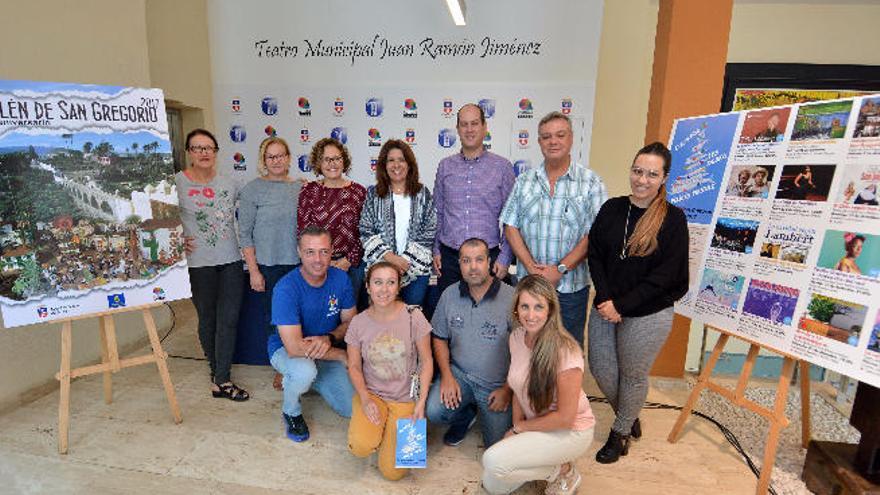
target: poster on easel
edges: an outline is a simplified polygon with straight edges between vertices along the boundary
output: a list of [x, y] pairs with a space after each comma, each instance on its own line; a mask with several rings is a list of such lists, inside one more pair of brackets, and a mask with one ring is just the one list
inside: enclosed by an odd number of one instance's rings
[[0, 310], [6, 328], [191, 297], [167, 125], [163, 92], [157, 89], [23, 81], [0, 81], [0, 280]]
[[880, 182], [880, 95], [865, 96], [679, 119], [674, 125], [669, 145], [674, 157], [668, 182], [669, 200], [686, 211], [690, 232], [690, 291], [676, 306], [677, 312], [765, 346], [880, 387], [880, 235], [880, 204], [876, 195]]

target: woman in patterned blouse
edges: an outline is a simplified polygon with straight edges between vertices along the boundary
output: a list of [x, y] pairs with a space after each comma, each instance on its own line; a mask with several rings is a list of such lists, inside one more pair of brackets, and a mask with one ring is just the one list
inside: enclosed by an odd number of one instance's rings
[[309, 159], [313, 171], [319, 180], [306, 184], [300, 193], [298, 207], [298, 233], [311, 224], [328, 230], [332, 236], [332, 247], [333, 251], [331, 265], [347, 272], [356, 297], [362, 292], [363, 286], [364, 266], [362, 261], [363, 253], [358, 226], [367, 190], [361, 185], [344, 176], [351, 170], [351, 157], [346, 147], [338, 140], [331, 138], [325, 138], [318, 141], [312, 149]]

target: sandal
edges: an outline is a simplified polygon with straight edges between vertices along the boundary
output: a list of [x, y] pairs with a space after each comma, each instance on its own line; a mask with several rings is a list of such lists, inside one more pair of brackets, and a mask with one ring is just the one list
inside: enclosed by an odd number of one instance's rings
[[247, 391], [232, 383], [222, 385], [218, 385], [219, 390], [212, 390], [212, 396], [215, 398], [226, 398], [233, 401], [241, 402], [249, 399], [249, 395]]

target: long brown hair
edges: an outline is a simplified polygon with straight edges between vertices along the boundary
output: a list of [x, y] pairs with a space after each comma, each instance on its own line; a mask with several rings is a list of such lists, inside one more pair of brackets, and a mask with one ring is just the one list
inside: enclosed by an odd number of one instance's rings
[[[657, 194], [648, 207], [646, 211], [638, 221], [626, 245], [628, 256], [644, 257], [653, 253], [658, 247], [657, 236], [664, 221], [668, 210], [665, 181], [660, 187]], [[664, 182], [671, 168], [671, 152], [662, 142], [654, 142], [645, 146], [638, 151], [633, 161], [642, 155], [646, 154], [658, 156], [663, 160]]]
[[556, 397], [556, 383], [560, 359], [564, 352], [581, 353], [580, 346], [565, 329], [561, 318], [559, 301], [555, 288], [545, 279], [538, 275], [528, 275], [518, 283], [513, 300], [512, 319], [519, 326], [518, 306], [521, 293], [527, 292], [534, 297], [546, 299], [548, 306], [548, 319], [538, 334], [530, 357], [527, 393], [530, 402], [536, 414], [540, 414], [548, 409]]
[[414, 154], [410, 146], [405, 142], [398, 139], [390, 139], [382, 146], [377, 160], [376, 171], [376, 193], [379, 197], [384, 198], [389, 194], [391, 187], [391, 181], [387, 171], [388, 154], [394, 149], [399, 149], [408, 165], [408, 169], [405, 187], [405, 193], [409, 196], [415, 196], [421, 190], [422, 185], [419, 181], [419, 172], [417, 162]]

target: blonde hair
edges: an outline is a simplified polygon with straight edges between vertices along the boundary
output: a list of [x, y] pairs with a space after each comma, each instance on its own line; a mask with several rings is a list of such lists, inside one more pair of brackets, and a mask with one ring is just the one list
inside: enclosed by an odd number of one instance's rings
[[546, 299], [548, 306], [548, 319], [539, 332], [532, 350], [529, 365], [529, 378], [527, 390], [528, 398], [535, 412], [539, 414], [548, 409], [556, 397], [556, 382], [560, 359], [566, 353], [572, 352], [576, 354], [581, 352], [580, 346], [563, 326], [558, 296], [554, 287], [545, 279], [538, 275], [528, 275], [518, 283], [513, 300], [512, 319], [515, 325], [520, 326], [517, 310], [521, 293], [527, 292], [534, 297]]
[[287, 155], [288, 160], [287, 161], [288, 171], [290, 166], [290, 150], [288, 144], [283, 138], [273, 136], [265, 139], [260, 143], [258, 162], [257, 170], [261, 176], [265, 176], [269, 174], [265, 161], [265, 155], [269, 146], [273, 144], [279, 144], [283, 146]]
[[[626, 249], [629, 256], [644, 257], [653, 253], [658, 247], [657, 236], [664, 221], [668, 210], [666, 187], [665, 183], [660, 185], [658, 193], [651, 202], [646, 211], [638, 221], [630, 238], [626, 243]], [[633, 161], [643, 154], [655, 155], [663, 159], [664, 181], [668, 175], [671, 167], [671, 153], [663, 143], [655, 142], [645, 146], [638, 151]], [[625, 221], [629, 221], [628, 217]]]

